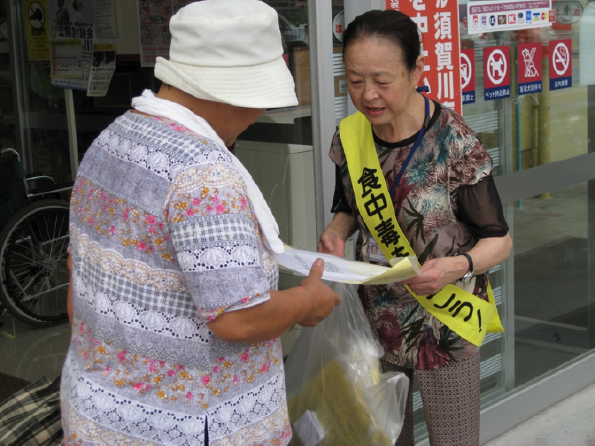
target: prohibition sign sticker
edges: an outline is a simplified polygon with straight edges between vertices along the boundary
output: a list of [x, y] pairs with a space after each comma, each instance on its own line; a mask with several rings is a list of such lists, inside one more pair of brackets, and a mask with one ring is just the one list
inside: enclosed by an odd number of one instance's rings
[[484, 55], [484, 100], [492, 100], [510, 97], [510, 48], [507, 46], [499, 46], [495, 47], [486, 47], [483, 49]]
[[461, 52], [461, 80], [463, 91], [465, 91], [465, 88], [471, 83], [472, 75], [472, 65], [471, 61], [469, 57], [465, 52]]
[[26, 42], [28, 61], [43, 60], [50, 60], [50, 47], [48, 37], [48, 27], [47, 0], [41, 0], [37, 1], [29, 0], [23, 0], [22, 4], [24, 35]]
[[549, 50], [550, 60], [549, 64], [550, 72], [550, 90], [555, 90], [565, 88], [570, 88], [572, 85], [572, 44], [571, 39], [566, 39], [562, 40], [554, 40], [549, 42]]
[[564, 76], [567, 72], [571, 59], [569, 52], [566, 46], [562, 43], [557, 43], [552, 54], [552, 65], [556, 73], [560, 76]]
[[38, 2], [34, 1], [30, 5], [28, 9], [28, 16], [31, 28], [35, 29], [42, 28], [45, 22], [45, 15], [44, 8]]
[[472, 49], [461, 49], [461, 83], [463, 104], [475, 103], [475, 51]]
[[505, 79], [508, 69], [508, 65], [507, 60], [502, 50], [496, 49], [490, 53], [487, 62], [487, 74], [491, 82], [496, 85], [500, 85]]
[[532, 43], [519, 43], [517, 52], [518, 80], [518, 95], [521, 95], [542, 92], [542, 45], [539, 41]]

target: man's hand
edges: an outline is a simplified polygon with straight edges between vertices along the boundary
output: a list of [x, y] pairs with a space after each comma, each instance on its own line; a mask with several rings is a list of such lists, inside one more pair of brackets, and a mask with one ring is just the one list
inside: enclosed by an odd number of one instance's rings
[[303, 287], [311, 297], [312, 306], [311, 309], [305, 318], [298, 323], [303, 326], [315, 326], [326, 318], [332, 313], [333, 309], [342, 302], [338, 294], [320, 280], [324, 271], [324, 261], [321, 259], [317, 259], [312, 266], [309, 275], [301, 282], [300, 287]]
[[224, 341], [238, 343], [253, 343], [266, 341], [278, 337], [297, 324], [305, 326], [315, 326], [330, 315], [335, 306], [340, 304], [340, 297], [329, 287], [323, 283], [321, 279], [324, 269], [324, 263], [321, 259], [317, 259], [312, 266], [309, 274], [300, 285], [284, 290], [270, 290], [270, 299], [256, 305], [241, 310], [224, 312], [213, 321], [207, 323], [208, 328], [218, 337]]

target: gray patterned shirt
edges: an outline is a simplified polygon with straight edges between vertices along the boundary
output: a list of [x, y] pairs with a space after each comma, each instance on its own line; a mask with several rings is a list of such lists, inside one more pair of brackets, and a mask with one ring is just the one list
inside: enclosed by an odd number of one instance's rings
[[287, 415], [281, 345], [278, 339], [252, 345], [226, 343], [210, 332], [206, 324], [223, 313], [256, 305], [270, 298], [269, 290], [277, 288], [278, 272], [274, 257], [266, 248], [244, 184], [227, 153], [208, 140], [171, 121], [127, 112], [101, 133], [85, 154], [73, 189], [70, 217], [70, 249], [73, 260], [74, 318], [72, 337], [62, 377], [62, 408], [64, 432], [68, 444], [154, 444], [203, 445], [205, 424], [207, 418], [210, 445], [286, 444], [292, 436]]

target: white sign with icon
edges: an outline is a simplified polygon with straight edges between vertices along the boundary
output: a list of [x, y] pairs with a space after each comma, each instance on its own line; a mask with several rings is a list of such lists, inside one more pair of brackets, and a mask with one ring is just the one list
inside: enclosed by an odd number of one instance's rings
[[530, 0], [524, 1], [508, 0], [494, 2], [490, 1], [475, 1], [467, 3], [468, 34], [477, 34], [498, 31], [506, 31], [540, 27], [550, 27], [555, 20], [555, 14], [552, 9], [551, 0]]

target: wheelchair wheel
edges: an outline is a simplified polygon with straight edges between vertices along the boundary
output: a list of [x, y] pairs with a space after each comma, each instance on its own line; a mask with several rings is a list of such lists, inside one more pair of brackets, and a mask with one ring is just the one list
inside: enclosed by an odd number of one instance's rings
[[67, 265], [69, 234], [69, 207], [67, 202], [56, 200], [43, 200], [31, 204], [22, 209], [11, 218], [0, 234], [0, 301], [16, 319], [35, 327], [47, 327], [64, 322], [68, 319], [66, 305], [69, 276]]

